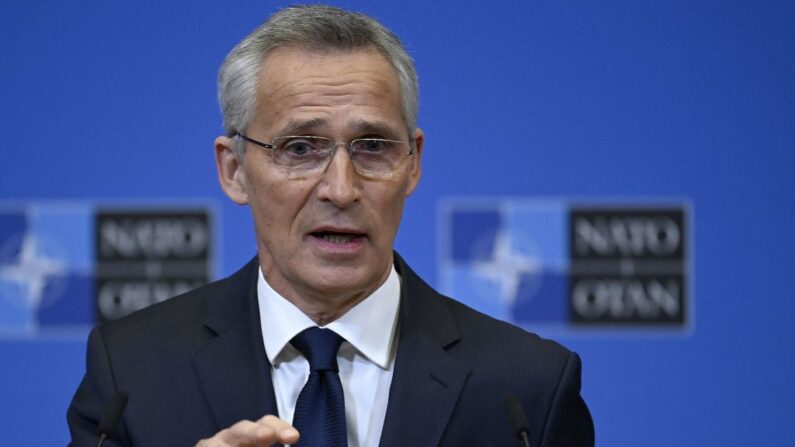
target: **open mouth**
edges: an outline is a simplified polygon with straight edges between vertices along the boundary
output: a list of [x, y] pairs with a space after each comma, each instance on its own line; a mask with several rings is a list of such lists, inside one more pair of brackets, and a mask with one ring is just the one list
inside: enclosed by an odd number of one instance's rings
[[364, 234], [352, 233], [339, 232], [327, 231], [319, 231], [310, 233], [314, 237], [326, 242], [333, 244], [347, 244], [357, 240], [364, 237]]

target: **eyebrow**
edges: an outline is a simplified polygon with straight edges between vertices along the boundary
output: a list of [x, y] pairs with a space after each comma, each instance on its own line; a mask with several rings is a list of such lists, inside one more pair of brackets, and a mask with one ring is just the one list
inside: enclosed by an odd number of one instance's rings
[[327, 120], [320, 118], [313, 118], [315, 119], [303, 120], [290, 120], [282, 127], [277, 135], [295, 135], [310, 134], [314, 133], [314, 130], [327, 126]]
[[[378, 120], [374, 121], [362, 119], [355, 119], [348, 122], [347, 128], [358, 136], [368, 134], [372, 134], [387, 138], [399, 139], [400, 133], [396, 127], [384, 121]], [[290, 135], [304, 135], [320, 133], [321, 129], [328, 127], [328, 122], [324, 117], [304, 120], [290, 120], [280, 129], [277, 135], [281, 136]]]
[[357, 119], [358, 120], [353, 120], [348, 123], [348, 127], [359, 134], [375, 134], [381, 137], [399, 139], [399, 131], [393, 126], [386, 122], [380, 121], [372, 121]]

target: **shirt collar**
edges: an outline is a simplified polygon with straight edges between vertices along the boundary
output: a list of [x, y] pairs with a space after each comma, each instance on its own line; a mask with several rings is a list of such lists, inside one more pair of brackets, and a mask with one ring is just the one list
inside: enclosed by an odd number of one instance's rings
[[[370, 361], [385, 369], [389, 367], [395, 335], [400, 296], [400, 279], [393, 265], [386, 281], [369, 296], [360, 302], [338, 319], [324, 326], [340, 335], [360, 353]], [[275, 291], [266, 281], [260, 268], [257, 287], [261, 326], [266, 353], [272, 365], [277, 366], [282, 361], [281, 354], [292, 338], [305, 329], [316, 326], [314, 322], [298, 308]]]

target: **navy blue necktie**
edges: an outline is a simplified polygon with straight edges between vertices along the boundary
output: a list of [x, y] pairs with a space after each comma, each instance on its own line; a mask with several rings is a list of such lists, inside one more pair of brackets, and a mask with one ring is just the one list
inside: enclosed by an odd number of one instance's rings
[[343, 339], [331, 330], [315, 327], [304, 330], [292, 339], [292, 345], [306, 357], [310, 366], [310, 374], [306, 384], [299, 394], [294, 414], [293, 425], [300, 433], [300, 441], [294, 446], [307, 447], [347, 447], [347, 436], [343, 389], [338, 373], [337, 352]]

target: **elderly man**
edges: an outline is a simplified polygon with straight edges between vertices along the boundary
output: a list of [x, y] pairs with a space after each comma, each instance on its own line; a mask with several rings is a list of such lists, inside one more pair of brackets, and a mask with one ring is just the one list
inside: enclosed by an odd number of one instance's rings
[[89, 339], [87, 371], [67, 415], [74, 445], [95, 445], [98, 423], [113, 392], [124, 389], [131, 398], [112, 443], [141, 446], [261, 446], [284, 444], [315, 446], [485, 446], [522, 445], [501, 408], [504, 394], [517, 395], [528, 415], [529, 441], [535, 446], [592, 446], [593, 424], [580, 394], [580, 358], [559, 345], [485, 316], [431, 290], [392, 249], [405, 201], [419, 183], [424, 137], [417, 125], [417, 82], [413, 63], [395, 36], [372, 18], [325, 6], [292, 7], [278, 12], [233, 49], [221, 68], [218, 88], [227, 133], [214, 141], [221, 188], [236, 203], [250, 205], [255, 226], [258, 256], [234, 275], [94, 330]]

